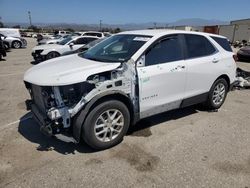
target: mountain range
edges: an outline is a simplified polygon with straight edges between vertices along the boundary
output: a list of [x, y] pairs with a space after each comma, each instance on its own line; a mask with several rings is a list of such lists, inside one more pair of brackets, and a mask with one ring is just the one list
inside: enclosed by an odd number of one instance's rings
[[[122, 30], [127, 30], [144, 29], [156, 27], [160, 27], [162, 28], [174, 26], [202, 26], [221, 25], [225, 25], [230, 23], [228, 21], [214, 20], [195, 18], [191, 18], [189, 19], [181, 19], [174, 22], [165, 23], [157, 22], [137, 23], [117, 24], [102, 24], [102, 28], [119, 28]], [[34, 23], [33, 25], [44, 28], [48, 28], [61, 29], [71, 28], [75, 30], [98, 30], [99, 28], [99, 24], [90, 24], [62, 23]], [[11, 27], [16, 26], [14, 25], [19, 25], [24, 28], [26, 28], [30, 25], [27, 23], [4, 23], [6, 26]]]

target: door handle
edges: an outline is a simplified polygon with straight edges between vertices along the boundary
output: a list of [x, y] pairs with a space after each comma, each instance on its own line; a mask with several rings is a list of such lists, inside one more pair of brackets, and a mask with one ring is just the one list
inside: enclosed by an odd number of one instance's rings
[[211, 61], [214, 63], [218, 63], [219, 61], [219, 59], [215, 58]]
[[181, 69], [185, 69], [185, 66], [183, 65], [178, 65], [178, 66], [172, 69], [171, 72], [180, 71]]
[[185, 69], [185, 66], [184, 65], [180, 65], [175, 68], [176, 69]]

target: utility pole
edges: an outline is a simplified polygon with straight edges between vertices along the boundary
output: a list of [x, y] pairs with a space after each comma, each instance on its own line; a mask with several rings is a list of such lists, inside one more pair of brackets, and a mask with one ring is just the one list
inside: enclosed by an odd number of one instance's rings
[[30, 24], [30, 26], [32, 26], [31, 13], [32, 12], [28, 11], [29, 20]]
[[154, 23], [154, 29], [158, 28], [157, 27], [157, 23], [155, 21]]
[[99, 29], [101, 32], [102, 28], [102, 20], [100, 20]]

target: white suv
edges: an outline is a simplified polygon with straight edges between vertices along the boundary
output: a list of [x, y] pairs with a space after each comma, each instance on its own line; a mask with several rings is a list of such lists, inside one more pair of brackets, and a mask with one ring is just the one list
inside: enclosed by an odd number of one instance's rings
[[97, 37], [91, 36], [93, 37], [87, 36], [68, 36], [68, 37], [60, 41], [56, 44], [46, 44], [35, 46], [32, 50], [32, 55], [35, 61], [42, 61], [54, 58], [63, 55], [72, 51], [75, 51], [87, 44], [99, 38]]
[[162, 112], [185, 107], [198, 103], [202, 103], [210, 109], [218, 109], [223, 104], [231, 85], [234, 83], [236, 74], [236, 65], [233, 57], [233, 53], [226, 38], [216, 35], [194, 32], [159, 30], [127, 31], [113, 36], [90, 48], [87, 52], [54, 59], [33, 67], [25, 73], [24, 80], [26, 86], [30, 93], [32, 100], [27, 102], [27, 107], [31, 107], [34, 117], [41, 126], [41, 130], [48, 135], [57, 135], [66, 131], [72, 134], [74, 140], [78, 143], [81, 138], [89, 145], [96, 149], [105, 149], [113, 146], [121, 142], [130, 125], [134, 125], [139, 120]]

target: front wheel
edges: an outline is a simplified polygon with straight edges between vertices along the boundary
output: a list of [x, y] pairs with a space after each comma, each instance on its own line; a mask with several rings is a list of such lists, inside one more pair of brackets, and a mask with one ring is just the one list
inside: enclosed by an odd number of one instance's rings
[[89, 113], [83, 126], [82, 135], [85, 142], [90, 146], [95, 149], [100, 150], [106, 149], [116, 145], [121, 142], [128, 129], [130, 122], [130, 114], [125, 104], [119, 101], [115, 100], [111, 100], [102, 103], [98, 105]]
[[52, 59], [53, 58], [59, 57], [61, 55], [57, 52], [49, 52], [46, 56], [46, 60]]
[[208, 98], [206, 103], [206, 107], [211, 110], [219, 109], [223, 104], [226, 98], [228, 90], [228, 86], [229, 87], [225, 79], [221, 78], [221, 79], [216, 80], [212, 86], [210, 90]]

